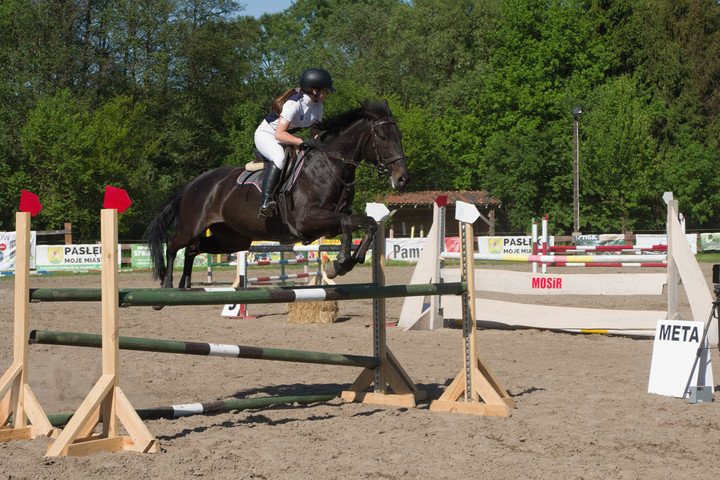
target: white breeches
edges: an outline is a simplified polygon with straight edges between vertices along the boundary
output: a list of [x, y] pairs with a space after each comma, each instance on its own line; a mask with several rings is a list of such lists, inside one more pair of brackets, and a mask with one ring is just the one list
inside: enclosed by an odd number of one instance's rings
[[283, 169], [285, 158], [284, 145], [274, 138], [274, 133], [264, 120], [256, 130], [254, 137], [255, 144], [258, 151], [266, 158], [274, 163], [279, 169]]

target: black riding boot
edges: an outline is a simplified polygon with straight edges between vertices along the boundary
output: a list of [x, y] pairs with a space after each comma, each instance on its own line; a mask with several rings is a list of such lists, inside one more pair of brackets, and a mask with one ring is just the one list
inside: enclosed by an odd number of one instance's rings
[[277, 184], [280, 178], [282, 171], [272, 162], [266, 162], [266, 169], [262, 184], [262, 204], [259, 211], [258, 218], [262, 220], [275, 215], [277, 207], [277, 203], [272, 198]]

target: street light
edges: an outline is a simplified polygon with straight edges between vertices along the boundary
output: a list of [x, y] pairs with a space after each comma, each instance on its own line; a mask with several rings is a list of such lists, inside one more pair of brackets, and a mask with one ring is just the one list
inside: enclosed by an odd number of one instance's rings
[[580, 234], [579, 223], [579, 145], [578, 124], [578, 120], [583, 111], [582, 106], [577, 106], [572, 108], [573, 120], [573, 191], [574, 217], [574, 230], [573, 235], [575, 236]]

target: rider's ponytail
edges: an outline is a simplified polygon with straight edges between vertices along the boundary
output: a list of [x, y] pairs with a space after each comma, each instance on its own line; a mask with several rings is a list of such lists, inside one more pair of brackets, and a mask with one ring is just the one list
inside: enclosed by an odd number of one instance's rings
[[295, 88], [291, 88], [278, 97], [273, 100], [272, 105], [272, 111], [279, 116], [285, 103], [289, 97], [297, 93], [300, 93], [300, 89]]

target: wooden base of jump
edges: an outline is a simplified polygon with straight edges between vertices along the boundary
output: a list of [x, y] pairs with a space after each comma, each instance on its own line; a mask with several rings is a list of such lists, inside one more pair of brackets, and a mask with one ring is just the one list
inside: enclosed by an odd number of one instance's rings
[[[418, 402], [427, 399], [427, 392], [419, 390], [397, 360], [390, 350], [385, 348], [385, 358], [377, 369], [364, 369], [348, 390], [341, 393], [341, 398], [348, 402], [366, 403], [388, 405], [402, 407], [414, 407]], [[375, 385], [378, 387], [375, 392], [367, 392], [367, 389]], [[387, 393], [388, 386], [392, 389], [393, 393]]]
[[[471, 370], [473, 390], [474, 389], [471, 401], [465, 398], [465, 387], [466, 371], [460, 372], [440, 398], [431, 402], [430, 411], [454, 412], [480, 415], [510, 417], [510, 408], [516, 408], [513, 400], [501, 386], [496, 378], [482, 359], [478, 355], [475, 367]], [[481, 399], [485, 403], [480, 403]]]
[[[82, 456], [104, 451], [113, 452], [125, 450], [147, 453], [158, 453], [159, 445], [116, 383], [117, 378], [113, 375], [106, 374], [101, 377], [53, 444], [48, 447], [46, 456]], [[130, 436], [118, 436], [118, 421], [124, 426]], [[96, 427], [102, 420], [103, 426], [103, 433], [93, 433]]]
[[[43, 410], [26, 381], [22, 363], [13, 363], [0, 380], [0, 395], [3, 399], [0, 403], [0, 442], [22, 439], [31, 439], [41, 435], [52, 436], [54, 431]], [[28, 418], [33, 425], [27, 424]], [[11, 416], [13, 420], [11, 425]]]

